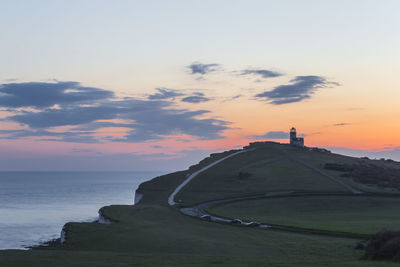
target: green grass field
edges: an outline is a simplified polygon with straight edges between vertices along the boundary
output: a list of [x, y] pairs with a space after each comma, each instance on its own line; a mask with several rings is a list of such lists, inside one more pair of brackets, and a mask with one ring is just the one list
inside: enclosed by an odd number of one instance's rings
[[[350, 192], [345, 187], [332, 181], [328, 178], [308, 168], [288, 157], [281, 151], [287, 147], [271, 144], [265, 147], [249, 152], [240, 154], [224, 161], [201, 174], [192, 181], [177, 195], [176, 199], [181, 199], [185, 205], [191, 205], [213, 199], [220, 199], [243, 195], [247, 195], [272, 192], [287, 191], [320, 192]], [[250, 173], [252, 175], [244, 179], [239, 177], [240, 172]]]
[[361, 234], [373, 234], [383, 229], [400, 229], [400, 197], [351, 196], [297, 196], [299, 197], [270, 198], [233, 202], [228, 204], [216, 206], [210, 209], [213, 213], [228, 217], [262, 222], [310, 229], [314, 229]]
[[[174, 173], [156, 178], [141, 185], [138, 191], [145, 195], [138, 205], [110, 206], [103, 208], [104, 215], [119, 222], [107, 225], [95, 223], [67, 223], [67, 244], [54, 247], [40, 248], [27, 251], [0, 251], [0, 266], [183, 266], [393, 266], [399, 266], [392, 262], [361, 260], [364, 251], [353, 249], [360, 239], [250, 228], [210, 222], [184, 215], [175, 207], [168, 206], [167, 198], [191, 171], [201, 168], [193, 165], [190, 170]], [[292, 149], [287, 146], [269, 145], [255, 151], [238, 155], [195, 178], [177, 197], [183, 199], [185, 205], [221, 198], [248, 194], [285, 191], [324, 192], [348, 193], [348, 190], [306, 167], [284, 156], [281, 149]], [[309, 215], [329, 217], [329, 213], [323, 211], [328, 199], [314, 201], [304, 198], [304, 202], [293, 205], [295, 198], [277, 199], [264, 200], [277, 202], [263, 205], [259, 202], [247, 209], [252, 210], [259, 206], [260, 212], [255, 215], [262, 216], [265, 207], [269, 207], [268, 212], [277, 219], [287, 216], [286, 207], [301, 216], [300, 210], [295, 210], [297, 205], [302, 205], [303, 211]], [[346, 196], [333, 202], [342, 201], [337, 214], [349, 214], [350, 210], [346, 205]], [[352, 203], [359, 206], [370, 207], [375, 203], [371, 198], [368, 202]], [[248, 172], [253, 175], [240, 180], [237, 172]], [[222, 156], [215, 155], [200, 164], [203, 166]], [[395, 209], [395, 204], [388, 200], [383, 206]], [[230, 212], [244, 213], [242, 207], [238, 210], [233, 207]], [[247, 205], [248, 200], [229, 205]], [[291, 216], [301, 222], [300, 217]], [[382, 215], [391, 213], [387, 210]], [[224, 212], [229, 211], [222, 207]]]
[[[400, 168], [400, 164], [396, 162], [393, 162], [377, 160], [362, 159], [333, 153], [329, 153], [316, 151], [309, 151], [302, 149], [291, 148], [287, 149], [290, 153], [298, 157], [317, 168], [323, 169], [324, 163], [357, 164], [361, 162], [389, 168]], [[387, 188], [379, 188], [375, 186], [371, 185], [362, 184], [357, 182], [350, 178], [346, 178], [341, 176], [341, 172], [329, 170], [324, 169], [324, 173], [325, 172], [333, 176], [351, 186], [360, 190], [364, 192], [379, 193], [400, 193], [397, 189]]]

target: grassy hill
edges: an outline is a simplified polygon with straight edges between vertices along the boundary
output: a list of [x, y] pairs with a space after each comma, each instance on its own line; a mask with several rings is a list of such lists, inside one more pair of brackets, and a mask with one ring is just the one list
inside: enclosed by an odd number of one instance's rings
[[[66, 223], [67, 242], [62, 245], [25, 251], [0, 251], [0, 266], [126, 266], [139, 265], [162, 266], [166, 265], [189, 266], [262, 266], [268, 265], [291, 266], [385, 266], [396, 265], [391, 262], [373, 262], [359, 259], [364, 255], [363, 251], [354, 249], [355, 244], [361, 239], [353, 238], [258, 229], [205, 221], [182, 214], [177, 206], [172, 207], [168, 205], [167, 198], [180, 183], [186, 179], [187, 175], [216, 160], [235, 151], [229, 151], [222, 154], [215, 154], [187, 170], [162, 176], [141, 184], [138, 191], [144, 195], [138, 205], [108, 206], [102, 209], [103, 214], [115, 222], [111, 224], [85, 223]], [[182, 199], [182, 205], [187, 206], [216, 199], [272, 192], [351, 193], [347, 188], [287, 155], [289, 153], [306, 160], [317, 167], [326, 162], [338, 161], [343, 162], [352, 162], [360, 159], [341, 156], [321, 151], [311, 151], [278, 144], [262, 143], [250, 146], [256, 150], [237, 155], [209, 169], [195, 178], [176, 196], [176, 200]], [[324, 203], [331, 203], [328, 199], [318, 199], [304, 198], [301, 202], [291, 201], [296, 198], [275, 198], [232, 203], [215, 207], [215, 212], [228, 216], [246, 216], [268, 222], [272, 219], [278, 223], [291, 219], [293, 224], [308, 227], [326, 227], [330, 219]], [[346, 206], [346, 197], [332, 200], [338, 206], [332, 205], [331, 209], [349, 215], [353, 209]], [[334, 171], [330, 171], [334, 176], [363, 189], [363, 185], [342, 177]], [[312, 214], [321, 220], [310, 223], [300, 216], [304, 213], [308, 215]], [[388, 206], [388, 213], [399, 207], [397, 201]], [[387, 189], [376, 188], [364, 185], [373, 191], [386, 193]], [[336, 228], [344, 230], [341, 218], [337, 218]], [[353, 205], [367, 206], [375, 200], [370, 200]], [[383, 227], [388, 220], [386, 216], [379, 223], [379, 227]]]
[[269, 224], [274, 224], [305, 228], [306, 229], [314, 229], [355, 234], [374, 234], [384, 229], [400, 229], [400, 215], [399, 211], [400, 203], [400, 197], [379, 196], [362, 195], [358, 196], [342, 195], [334, 195], [330, 196], [301, 196], [269, 198], [237, 202], [216, 206], [211, 209], [211, 212], [227, 217], [239, 218], [250, 221], [257, 221]]
[[[218, 199], [227, 198], [235, 196], [267, 193], [271, 192], [292, 191], [323, 192], [349, 192], [349, 190], [287, 156], [284, 152], [293, 150], [293, 147], [271, 143], [266, 143], [261, 146], [258, 146], [255, 150], [240, 154], [224, 161], [212, 168], [201, 174], [184, 188], [176, 198], [182, 200], [185, 205], [191, 205], [213, 199]], [[295, 149], [295, 151], [299, 150], [305, 154], [306, 150]], [[241, 173], [247, 174], [247, 177], [241, 177]]]

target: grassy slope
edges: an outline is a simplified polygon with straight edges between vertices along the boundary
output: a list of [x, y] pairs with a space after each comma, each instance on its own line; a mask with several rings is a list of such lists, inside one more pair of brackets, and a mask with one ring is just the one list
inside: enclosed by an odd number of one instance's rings
[[228, 217], [241, 218], [247, 220], [254, 220], [267, 223], [299, 227], [311, 229], [317, 229], [365, 234], [373, 234], [383, 229], [400, 229], [400, 215], [398, 211], [400, 207], [400, 198], [396, 197], [351, 196], [305, 196], [303, 197], [293, 197], [264, 199], [235, 202], [229, 204], [216, 206], [210, 210], [214, 213]]
[[[226, 160], [211, 168], [206, 172], [201, 174], [192, 181], [177, 195], [176, 199], [181, 199], [185, 205], [191, 205], [213, 199], [220, 199], [249, 194], [253, 194], [283, 191], [335, 192], [348, 192], [348, 190], [335, 182], [286, 156], [281, 149], [292, 149], [289, 147], [281, 145], [270, 144], [265, 147], [259, 148], [254, 151], [243, 153]], [[249, 177], [243, 179], [238, 176], [239, 172], [247, 172], [253, 174]]]
[[[385, 167], [396, 168], [400, 168], [400, 164], [396, 162], [392, 162], [377, 160], [362, 159], [333, 153], [326, 153], [315, 151], [309, 151], [298, 149], [293, 149], [293, 148], [289, 150], [292, 154], [297, 156], [312, 165], [318, 168], [323, 169], [324, 163], [333, 163], [352, 164], [356, 164], [361, 161], [379, 166]], [[384, 189], [355, 182], [350, 178], [341, 177], [341, 172], [329, 170], [323, 170], [323, 171], [352, 186], [364, 192], [369, 192], [373, 193], [380, 192], [395, 193], [399, 193], [399, 191], [394, 189]]]
[[[141, 185], [139, 191], [145, 194], [141, 202], [134, 206], [110, 206], [104, 208], [104, 215], [120, 222], [108, 225], [92, 223], [71, 223], [67, 224], [68, 236], [67, 244], [58, 247], [39, 249], [28, 251], [0, 251], [0, 266], [129, 266], [134, 264], [155, 265], [236, 265], [242, 266], [269, 265], [292, 266], [296, 265], [375, 266], [387, 266], [392, 263], [358, 261], [363, 252], [352, 248], [357, 241], [352, 239], [290, 233], [268, 230], [254, 229], [207, 222], [182, 215], [177, 209], [167, 205], [167, 198], [176, 186], [185, 179], [187, 172], [180, 172], [156, 178]], [[320, 177], [315, 177], [308, 184], [315, 190], [341, 191], [342, 189]], [[287, 162], [283, 161], [271, 169], [274, 174], [283, 175], [280, 170], [291, 165]], [[247, 159], [247, 168], [252, 168], [265, 159], [256, 157]], [[300, 170], [306, 171], [300, 166], [296, 166], [293, 171], [285, 176], [288, 180]], [[278, 185], [270, 191], [287, 189], [287, 186], [297, 181], [285, 182], [285, 188]], [[229, 194], [242, 194], [243, 191], [230, 188]], [[260, 190], [246, 181], [247, 189]], [[254, 182], [263, 183], [262, 178], [256, 175]], [[295, 185], [295, 189], [308, 189], [300, 184]], [[191, 202], [190, 195], [185, 195], [185, 201]], [[307, 181], [311, 174], [300, 176]], [[260, 163], [260, 173], [265, 165]], [[197, 193], [194, 202], [199, 200]], [[261, 153], [269, 154], [268, 150]], [[272, 174], [268, 179], [274, 179]], [[263, 191], [268, 188], [259, 188]], [[209, 197], [216, 196], [210, 193]], [[240, 165], [241, 161], [234, 163]]]

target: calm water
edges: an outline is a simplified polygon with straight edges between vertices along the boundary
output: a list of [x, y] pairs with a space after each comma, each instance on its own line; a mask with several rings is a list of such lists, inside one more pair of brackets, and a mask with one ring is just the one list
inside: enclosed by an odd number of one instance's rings
[[97, 218], [99, 208], [106, 205], [115, 204], [133, 204], [135, 190], [141, 182], [148, 180], [161, 174], [157, 172], [0, 172], [0, 249], [6, 249], [15, 248], [22, 249], [27, 246], [34, 245], [53, 238], [58, 238], [63, 225], [69, 221], [91, 221]]

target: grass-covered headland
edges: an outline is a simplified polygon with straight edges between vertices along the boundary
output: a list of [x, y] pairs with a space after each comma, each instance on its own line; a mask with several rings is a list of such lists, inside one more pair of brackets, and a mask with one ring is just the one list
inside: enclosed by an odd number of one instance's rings
[[[176, 187], [185, 180], [188, 175], [214, 161], [235, 151], [215, 154], [187, 170], [157, 177], [140, 185], [137, 191], [144, 195], [138, 205], [113, 205], [102, 208], [102, 214], [111, 220], [111, 224], [69, 222], [64, 227], [66, 231], [66, 242], [61, 245], [37, 248], [26, 251], [12, 250], [0, 251], [0, 266], [130, 266], [134, 265], [155, 266], [175, 265], [180, 266], [377, 266], [397, 266], [396, 261], [387, 261], [380, 255], [374, 256], [372, 241], [367, 244], [369, 255], [362, 249], [354, 249], [360, 243], [366, 243], [366, 239], [349, 235], [336, 236], [313, 233], [255, 228], [212, 222], [181, 214], [179, 207], [187, 207], [213, 200], [255, 195], [282, 196], [227, 203], [209, 208], [215, 213], [232, 218], [249, 219], [301, 228], [365, 234], [371, 235], [383, 228], [400, 228], [400, 218], [396, 212], [400, 207], [397, 187], [367, 183], [336, 170], [324, 169], [325, 164], [332, 163], [353, 165], [366, 160], [334, 154], [324, 150], [299, 148], [273, 143], [254, 143], [250, 147], [256, 149], [232, 157], [199, 174], [178, 193], [175, 199], [180, 205], [168, 206], [167, 199]], [[375, 164], [380, 167], [400, 168], [399, 163], [369, 160], [367, 164]], [[355, 195], [335, 179], [367, 194]], [[311, 196], [282, 197], [290, 194], [316, 194]], [[384, 236], [376, 242], [387, 243], [388, 238]]]

